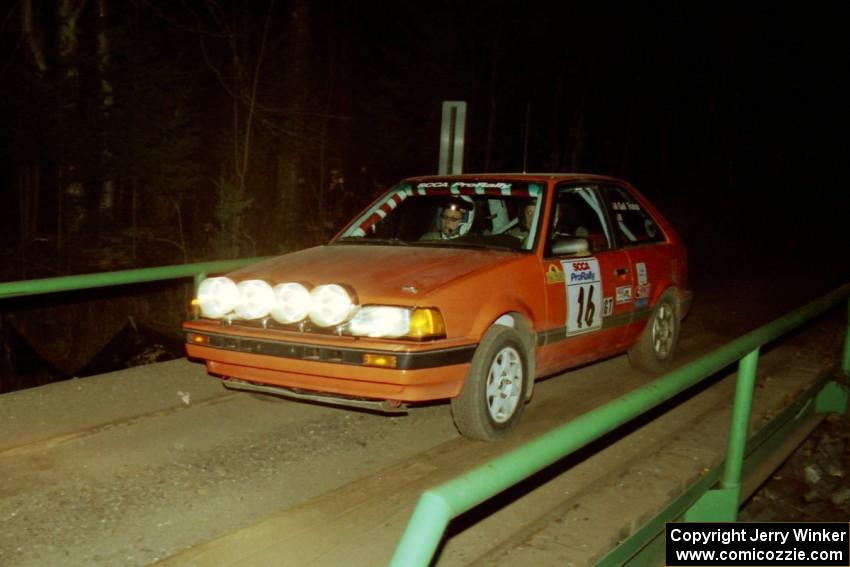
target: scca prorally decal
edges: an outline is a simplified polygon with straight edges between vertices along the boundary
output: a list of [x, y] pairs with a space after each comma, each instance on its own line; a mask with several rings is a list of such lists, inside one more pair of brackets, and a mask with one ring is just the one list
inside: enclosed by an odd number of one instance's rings
[[569, 267], [565, 271], [570, 274], [568, 280], [569, 285], [598, 281], [599, 277], [598, 263], [596, 259], [590, 259], [578, 261], [565, 261], [564, 264]]
[[513, 184], [502, 182], [493, 183], [491, 182], [478, 182], [474, 183], [466, 182], [456, 182], [452, 184], [452, 187], [462, 188], [483, 189], [491, 188], [496, 189], [510, 189]]

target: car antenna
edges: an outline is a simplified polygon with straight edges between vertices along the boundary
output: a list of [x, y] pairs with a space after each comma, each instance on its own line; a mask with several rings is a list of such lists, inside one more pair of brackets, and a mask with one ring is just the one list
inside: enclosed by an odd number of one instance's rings
[[522, 172], [527, 174], [527, 165], [528, 143], [529, 134], [530, 114], [530, 109], [532, 103], [528, 102], [526, 107], [524, 140]]

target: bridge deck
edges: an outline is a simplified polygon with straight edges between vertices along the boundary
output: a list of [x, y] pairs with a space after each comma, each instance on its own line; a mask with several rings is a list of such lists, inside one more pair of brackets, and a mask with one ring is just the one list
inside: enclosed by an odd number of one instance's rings
[[[733, 373], [681, 404], [654, 415], [639, 427], [615, 433], [575, 457], [566, 460], [510, 494], [456, 522], [440, 552], [438, 565], [593, 565], [724, 458], [735, 386]], [[289, 510], [283, 511], [248, 527], [186, 551], [166, 561], [163, 565], [264, 565], [285, 559], [286, 565], [365, 565], [386, 564], [422, 491], [465, 470], [456, 463], [469, 462], [470, 449], [480, 455], [474, 460], [483, 462], [491, 450], [458, 440], [388, 469], [371, 478], [357, 481]], [[773, 350], [763, 359], [751, 421], [753, 431], [767, 422], [823, 374], [823, 360], [794, 347]], [[534, 431], [545, 430], [556, 421], [559, 411], [555, 402], [534, 417]], [[808, 422], [809, 431], [819, 422], [819, 418]]]
[[[378, 565], [387, 563], [421, 492], [646, 382], [647, 378], [630, 370], [622, 356], [541, 382], [516, 436], [498, 445], [470, 441], [456, 436], [445, 404], [416, 409], [408, 416], [392, 417], [291, 402], [271, 403], [225, 390], [197, 364], [179, 360], [0, 396], [0, 497], [0, 519], [0, 564], [7, 565], [226, 565]], [[730, 373], [677, 406], [666, 407], [632, 427], [613, 434], [453, 523], [439, 556], [438, 565], [592, 564], [724, 457], [734, 380]], [[762, 356], [752, 422], [755, 429], [783, 409], [837, 359], [842, 337], [840, 315], [798, 334]], [[683, 361], [693, 358], [724, 339], [701, 333], [683, 334]]]

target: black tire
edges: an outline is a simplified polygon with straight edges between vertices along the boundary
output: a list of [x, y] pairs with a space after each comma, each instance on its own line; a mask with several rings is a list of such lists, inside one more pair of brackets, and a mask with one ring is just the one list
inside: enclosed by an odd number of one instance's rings
[[660, 297], [638, 341], [628, 351], [629, 362], [634, 368], [646, 372], [657, 373], [668, 368], [674, 356], [674, 352], [679, 338], [680, 322], [678, 306], [674, 289], [668, 289]]
[[512, 327], [495, 325], [486, 332], [473, 357], [464, 386], [459, 396], [451, 400], [452, 415], [458, 431], [464, 436], [476, 439], [491, 441], [504, 437], [517, 425], [524, 410], [526, 399], [526, 381], [530, 379], [527, 353], [520, 333]]

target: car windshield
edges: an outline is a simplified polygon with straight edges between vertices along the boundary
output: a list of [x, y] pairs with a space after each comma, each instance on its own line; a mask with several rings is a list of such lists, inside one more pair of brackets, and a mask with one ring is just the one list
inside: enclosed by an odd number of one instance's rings
[[543, 192], [543, 184], [489, 180], [485, 181], [436, 181], [402, 184], [391, 189], [342, 232], [333, 243], [348, 243], [474, 247], [517, 250], [531, 250], [534, 244]]

